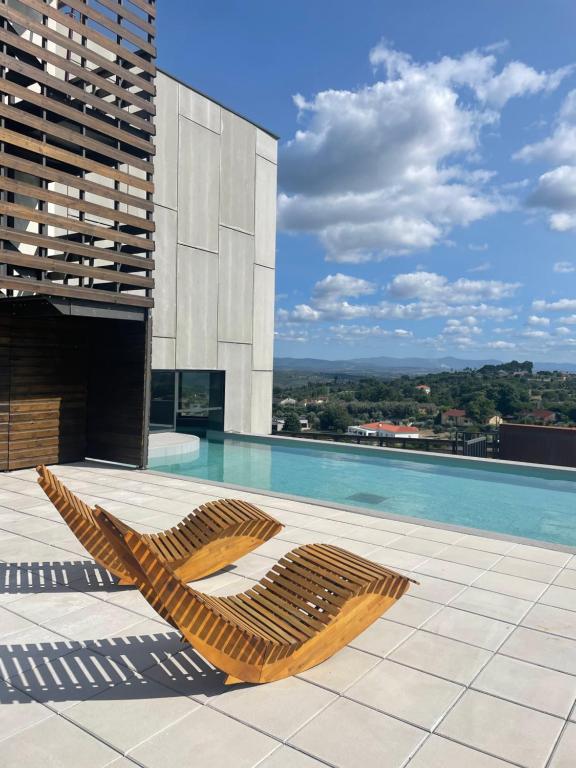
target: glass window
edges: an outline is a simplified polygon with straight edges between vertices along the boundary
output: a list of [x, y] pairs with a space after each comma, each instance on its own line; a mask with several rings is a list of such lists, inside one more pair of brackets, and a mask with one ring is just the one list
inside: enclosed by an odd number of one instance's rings
[[176, 376], [175, 372], [167, 371], [152, 371], [151, 382], [150, 431], [173, 430], [175, 417], [175, 396]]

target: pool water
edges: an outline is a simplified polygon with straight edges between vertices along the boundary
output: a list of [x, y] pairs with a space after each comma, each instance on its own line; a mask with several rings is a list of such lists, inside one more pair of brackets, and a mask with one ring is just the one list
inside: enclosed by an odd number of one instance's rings
[[197, 457], [182, 463], [164, 459], [150, 467], [155, 470], [211, 481], [365, 508], [373, 514], [412, 517], [567, 545], [576, 546], [576, 472], [526, 466], [518, 467], [487, 461], [467, 461], [449, 457], [399, 453], [388, 450], [313, 444], [296, 439], [219, 437], [201, 440]]

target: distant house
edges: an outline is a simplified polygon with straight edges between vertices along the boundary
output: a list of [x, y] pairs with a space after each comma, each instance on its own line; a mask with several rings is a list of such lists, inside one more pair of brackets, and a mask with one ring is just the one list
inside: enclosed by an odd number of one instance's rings
[[492, 426], [499, 426], [503, 421], [502, 417], [500, 416], [501, 415], [495, 414], [486, 421], [486, 424]]
[[467, 415], [464, 409], [450, 409], [443, 412], [441, 416], [441, 424], [447, 426], [470, 426], [473, 422]]
[[416, 386], [416, 389], [427, 395], [431, 395], [431, 387], [427, 385], [423, 384], [421, 384]]
[[403, 425], [399, 425], [383, 422], [376, 422], [367, 424], [352, 426], [348, 427], [347, 434], [362, 436], [394, 437], [419, 438], [419, 431], [416, 427], [412, 427]]
[[[272, 418], [272, 433], [275, 433], [283, 431], [285, 424], [285, 419], [281, 418]], [[299, 418], [301, 430], [310, 430], [309, 419], [303, 416]]]
[[279, 402], [280, 406], [292, 406], [296, 405], [297, 401], [295, 399], [291, 398], [286, 398], [282, 400]]
[[552, 423], [556, 421], [557, 416], [555, 412], [545, 409], [537, 409], [527, 414], [529, 418], [542, 423]]

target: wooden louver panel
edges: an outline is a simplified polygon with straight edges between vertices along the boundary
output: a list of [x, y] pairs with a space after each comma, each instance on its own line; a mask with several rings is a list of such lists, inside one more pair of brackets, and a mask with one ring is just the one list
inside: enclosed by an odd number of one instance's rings
[[152, 307], [151, 299], [154, 242], [153, 193], [155, 62], [155, 0], [0, 0], [0, 298], [40, 294], [137, 307]]

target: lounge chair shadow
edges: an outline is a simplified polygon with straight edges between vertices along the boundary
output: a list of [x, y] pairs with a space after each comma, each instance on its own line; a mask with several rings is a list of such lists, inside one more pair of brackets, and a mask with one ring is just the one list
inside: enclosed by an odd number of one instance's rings
[[132, 588], [119, 586], [118, 581], [114, 576], [91, 560], [56, 561], [0, 562], [0, 594], [35, 594], [65, 592], [70, 588], [75, 590], [97, 592], [120, 591]]
[[145, 698], [165, 698], [171, 696], [214, 696], [224, 692], [225, 675], [210, 665], [172, 630], [153, 634], [99, 639], [87, 642], [64, 641], [22, 644], [8, 637], [0, 641], [0, 706], [23, 701], [22, 692], [36, 701], [57, 706], [66, 702], [75, 703], [93, 697], [101, 700], [129, 700]]

